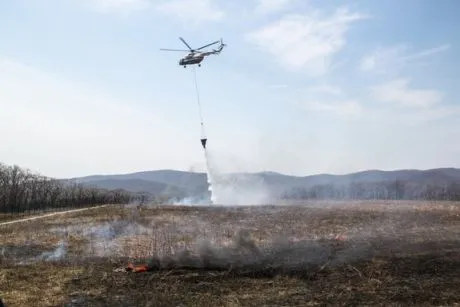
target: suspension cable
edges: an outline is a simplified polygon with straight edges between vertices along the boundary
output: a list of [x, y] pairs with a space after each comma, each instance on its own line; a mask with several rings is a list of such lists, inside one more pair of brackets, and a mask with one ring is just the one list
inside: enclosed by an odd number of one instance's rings
[[203, 140], [205, 138], [204, 123], [202, 113], [200, 98], [198, 86], [197, 82], [196, 69], [193, 65], [194, 80], [195, 88], [196, 92], [197, 102], [199, 110], [200, 121], [201, 127], [201, 136]]

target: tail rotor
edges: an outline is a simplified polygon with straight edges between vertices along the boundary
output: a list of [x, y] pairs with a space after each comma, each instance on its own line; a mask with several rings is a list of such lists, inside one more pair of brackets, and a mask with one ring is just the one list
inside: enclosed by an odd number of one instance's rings
[[221, 37], [220, 41], [220, 45], [218, 49], [217, 50], [213, 49], [214, 52], [218, 54], [218, 52], [219, 54], [226, 45], [227, 47], [227, 44], [223, 43], [223, 39]]

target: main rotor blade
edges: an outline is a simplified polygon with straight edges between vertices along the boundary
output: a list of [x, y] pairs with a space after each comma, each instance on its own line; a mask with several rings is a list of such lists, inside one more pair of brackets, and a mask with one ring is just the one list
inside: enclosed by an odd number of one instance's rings
[[189, 50], [185, 50], [173, 49], [162, 49], [164, 48], [160, 49], [160, 50], [167, 51], [176, 51], [185, 52], [189, 52]]
[[219, 41], [215, 41], [215, 42], [208, 44], [197, 49], [195, 50], [199, 50], [215, 44], [221, 42]]
[[191, 50], [189, 51], [193, 51], [193, 50], [182, 37], [179, 37], [179, 39]]

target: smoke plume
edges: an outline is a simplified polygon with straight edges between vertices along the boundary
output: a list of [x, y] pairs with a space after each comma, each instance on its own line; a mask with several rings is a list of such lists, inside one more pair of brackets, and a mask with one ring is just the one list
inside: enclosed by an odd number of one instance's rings
[[209, 191], [211, 192], [211, 200], [213, 204], [222, 205], [240, 206], [243, 205], [259, 205], [271, 203], [271, 199], [269, 191], [263, 179], [254, 175], [241, 173], [224, 174], [220, 171], [219, 162], [214, 155], [205, 150], [205, 155], [209, 187]]

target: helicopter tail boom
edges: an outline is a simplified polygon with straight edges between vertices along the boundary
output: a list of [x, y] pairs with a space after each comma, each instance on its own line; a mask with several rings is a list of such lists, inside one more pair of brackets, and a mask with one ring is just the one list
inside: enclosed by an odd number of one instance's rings
[[212, 49], [214, 50], [208, 54], [219, 54], [223, 49], [226, 45], [225, 43], [224, 45], [222, 38], [220, 41], [220, 45], [216, 51], [216, 49]]

